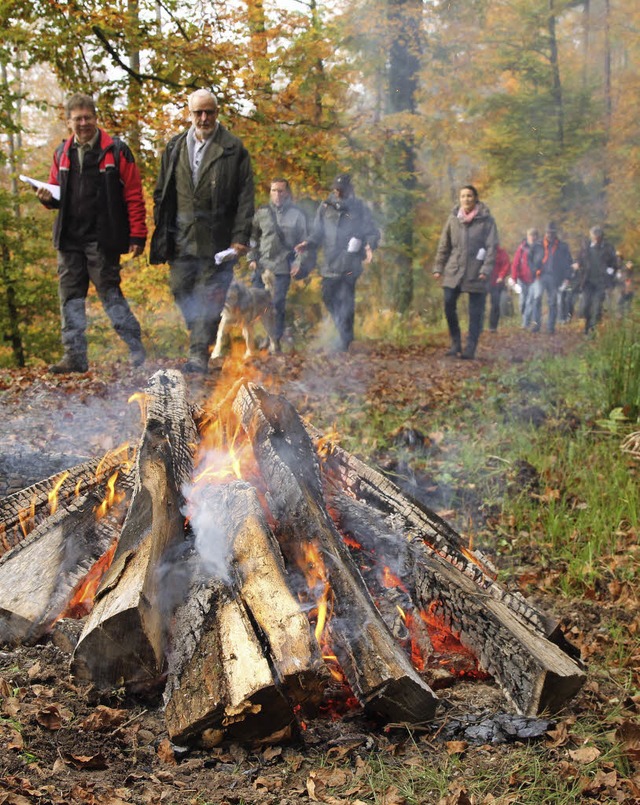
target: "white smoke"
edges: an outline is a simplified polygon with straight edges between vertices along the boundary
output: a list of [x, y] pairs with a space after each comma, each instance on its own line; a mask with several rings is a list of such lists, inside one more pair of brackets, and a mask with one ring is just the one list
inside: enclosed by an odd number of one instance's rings
[[205, 453], [194, 474], [195, 482], [182, 490], [186, 501], [184, 512], [194, 535], [194, 547], [202, 564], [202, 570], [208, 575], [226, 583], [230, 577], [229, 548], [227, 535], [220, 523], [220, 505], [216, 492], [218, 485], [228, 471], [229, 463], [229, 455], [222, 451], [213, 450]]

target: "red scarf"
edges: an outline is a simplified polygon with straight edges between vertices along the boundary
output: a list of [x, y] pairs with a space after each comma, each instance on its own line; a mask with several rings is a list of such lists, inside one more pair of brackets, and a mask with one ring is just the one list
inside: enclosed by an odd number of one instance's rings
[[[549, 239], [545, 236], [543, 240], [544, 250], [543, 263], [547, 263], [549, 256]], [[554, 254], [556, 250], [559, 241], [556, 238], [551, 245], [551, 254]]]

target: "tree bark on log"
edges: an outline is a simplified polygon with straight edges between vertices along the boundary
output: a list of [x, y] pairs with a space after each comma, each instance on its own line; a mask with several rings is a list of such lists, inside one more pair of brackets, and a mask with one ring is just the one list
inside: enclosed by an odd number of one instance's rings
[[100, 503], [100, 496], [92, 493], [76, 499], [43, 521], [22, 541], [0, 558], [0, 642], [12, 644], [37, 640], [47, 632], [55, 620], [65, 612], [76, 588], [97, 560], [103, 555], [117, 535], [118, 524], [112, 516], [96, 520], [95, 510]]
[[166, 717], [170, 737], [178, 742], [191, 739], [205, 729], [220, 729], [231, 735], [258, 737], [286, 728], [294, 719], [292, 708], [300, 704], [307, 712], [319, 703], [328, 674], [310, 630], [309, 621], [289, 589], [280, 549], [267, 524], [255, 490], [243, 481], [207, 487], [199, 498], [199, 508], [225, 537], [228, 551], [226, 558], [229, 575], [223, 580], [207, 582], [208, 587], [196, 591], [194, 599], [178, 616], [174, 632], [177, 644], [173, 649], [166, 695]]
[[311, 441], [294, 409], [284, 398], [272, 396], [253, 384], [245, 383], [238, 388], [233, 404], [233, 411], [248, 435], [263, 478], [268, 490], [268, 502], [278, 526], [277, 536], [286, 559], [291, 567], [303, 566], [306, 560], [300, 552], [301, 533], [305, 542], [315, 546], [321, 555], [334, 598], [334, 611], [328, 627], [332, 645], [351, 688], [359, 700], [370, 713], [390, 721], [422, 722], [433, 716], [437, 701], [432, 691], [421, 679], [402, 650], [396, 644], [374, 603], [340, 536], [325, 509], [317, 460]]
[[407, 537], [419, 537], [431, 551], [446, 558], [449, 563], [470, 579], [486, 594], [502, 602], [526, 622], [530, 628], [551, 640], [556, 641], [566, 651], [572, 648], [563, 637], [556, 621], [538, 610], [517, 591], [510, 591], [495, 582], [496, 572], [491, 562], [478, 551], [470, 550], [458, 533], [438, 515], [404, 493], [392, 482], [381, 473], [369, 466], [338, 446], [327, 441], [317, 430], [307, 424], [306, 428], [322, 456], [322, 473], [328, 496], [348, 490], [354, 497], [393, 519], [395, 528], [403, 531]]
[[135, 482], [131, 502], [114, 559], [98, 590], [94, 607], [86, 623], [73, 656], [71, 670], [78, 679], [91, 681], [99, 688], [121, 685], [132, 686], [154, 684], [164, 672], [168, 610], [173, 602], [167, 595], [170, 582], [158, 571], [170, 546], [184, 541], [184, 529], [182, 485], [190, 479], [193, 467], [192, 450], [197, 441], [197, 433], [187, 400], [184, 380], [179, 372], [158, 372], [151, 379], [146, 392], [146, 423], [137, 457]]
[[412, 603], [412, 609], [425, 613], [425, 618], [444, 633], [451, 633], [478, 661], [481, 668], [496, 680], [508, 699], [519, 713], [530, 716], [538, 715], [546, 710], [556, 710], [577, 692], [586, 679], [583, 670], [558, 647], [516, 614], [503, 601], [497, 600], [438, 553], [433, 551], [418, 537], [407, 538], [367, 505], [350, 499], [343, 494], [331, 496], [330, 506], [343, 533], [364, 546], [371, 548], [376, 560], [390, 567], [393, 575], [403, 587]]
[[[115, 472], [119, 473], [118, 484], [119, 488], [127, 488], [130, 483], [126, 465], [130, 456], [127, 450], [112, 451], [102, 458], [85, 462], [34, 484], [0, 500], [0, 555], [23, 541], [36, 527], [49, 518], [59, 509], [68, 505], [73, 506], [73, 500], [96, 492], [103, 487], [107, 479]], [[54, 492], [56, 503], [53, 503]]]
[[170, 661], [170, 671], [165, 697], [165, 717], [170, 738], [177, 743], [191, 742], [207, 729], [221, 729], [229, 736], [247, 740], [262, 738], [289, 725], [293, 719], [291, 709], [275, 683], [271, 669], [242, 601], [225, 589], [224, 584], [214, 580], [191, 594], [186, 605], [177, 614], [176, 625], [191, 646], [182, 656], [174, 655]]

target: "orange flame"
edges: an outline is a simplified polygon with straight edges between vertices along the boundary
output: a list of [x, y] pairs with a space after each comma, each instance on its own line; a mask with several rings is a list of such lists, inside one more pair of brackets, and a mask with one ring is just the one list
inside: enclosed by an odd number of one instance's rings
[[147, 418], [148, 404], [149, 396], [144, 392], [136, 392], [129, 397], [127, 401], [129, 404], [134, 402], [138, 404], [140, 412], [141, 421], [145, 423]]
[[221, 482], [230, 478], [242, 479], [250, 476], [249, 465], [254, 466], [253, 453], [247, 440], [240, 421], [235, 421], [234, 428], [230, 433], [219, 417], [208, 420], [203, 430], [197, 452], [196, 463], [201, 469], [194, 478], [194, 484], [214, 482]]
[[102, 578], [112, 562], [118, 542], [117, 537], [105, 553], [96, 561], [87, 574], [76, 587], [65, 611], [61, 614], [59, 618], [81, 618], [90, 612], [93, 606], [94, 598]]
[[124, 493], [116, 491], [115, 486], [119, 473], [117, 469], [110, 477], [107, 482], [105, 496], [101, 504], [96, 507], [96, 519], [102, 519], [113, 506], [124, 498]]
[[58, 494], [61, 487], [64, 482], [69, 475], [69, 471], [65, 471], [56, 481], [52, 489], [48, 494], [48, 500], [50, 512], [51, 515], [55, 514], [58, 506]]
[[402, 582], [400, 578], [393, 573], [388, 566], [384, 566], [382, 572], [381, 583], [387, 588], [397, 588], [408, 593], [406, 585]]
[[339, 436], [338, 432], [334, 425], [331, 431], [319, 437], [316, 442], [316, 453], [322, 458], [328, 458], [332, 453]]

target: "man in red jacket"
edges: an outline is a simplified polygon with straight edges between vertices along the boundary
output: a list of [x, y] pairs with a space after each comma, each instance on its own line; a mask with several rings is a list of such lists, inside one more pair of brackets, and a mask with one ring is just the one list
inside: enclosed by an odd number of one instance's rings
[[141, 365], [145, 359], [140, 326], [121, 291], [120, 282], [120, 255], [128, 253], [138, 257], [144, 249], [147, 233], [145, 208], [139, 172], [128, 146], [98, 128], [94, 100], [89, 95], [75, 94], [64, 104], [71, 136], [55, 150], [48, 184], [60, 187], [59, 199], [46, 188], [36, 189], [36, 195], [45, 206], [58, 211], [53, 232], [54, 245], [58, 252], [58, 273], [64, 355], [63, 359], [49, 368], [53, 373], [86, 372], [88, 368], [85, 302], [91, 280], [116, 332], [128, 346], [132, 365]]

